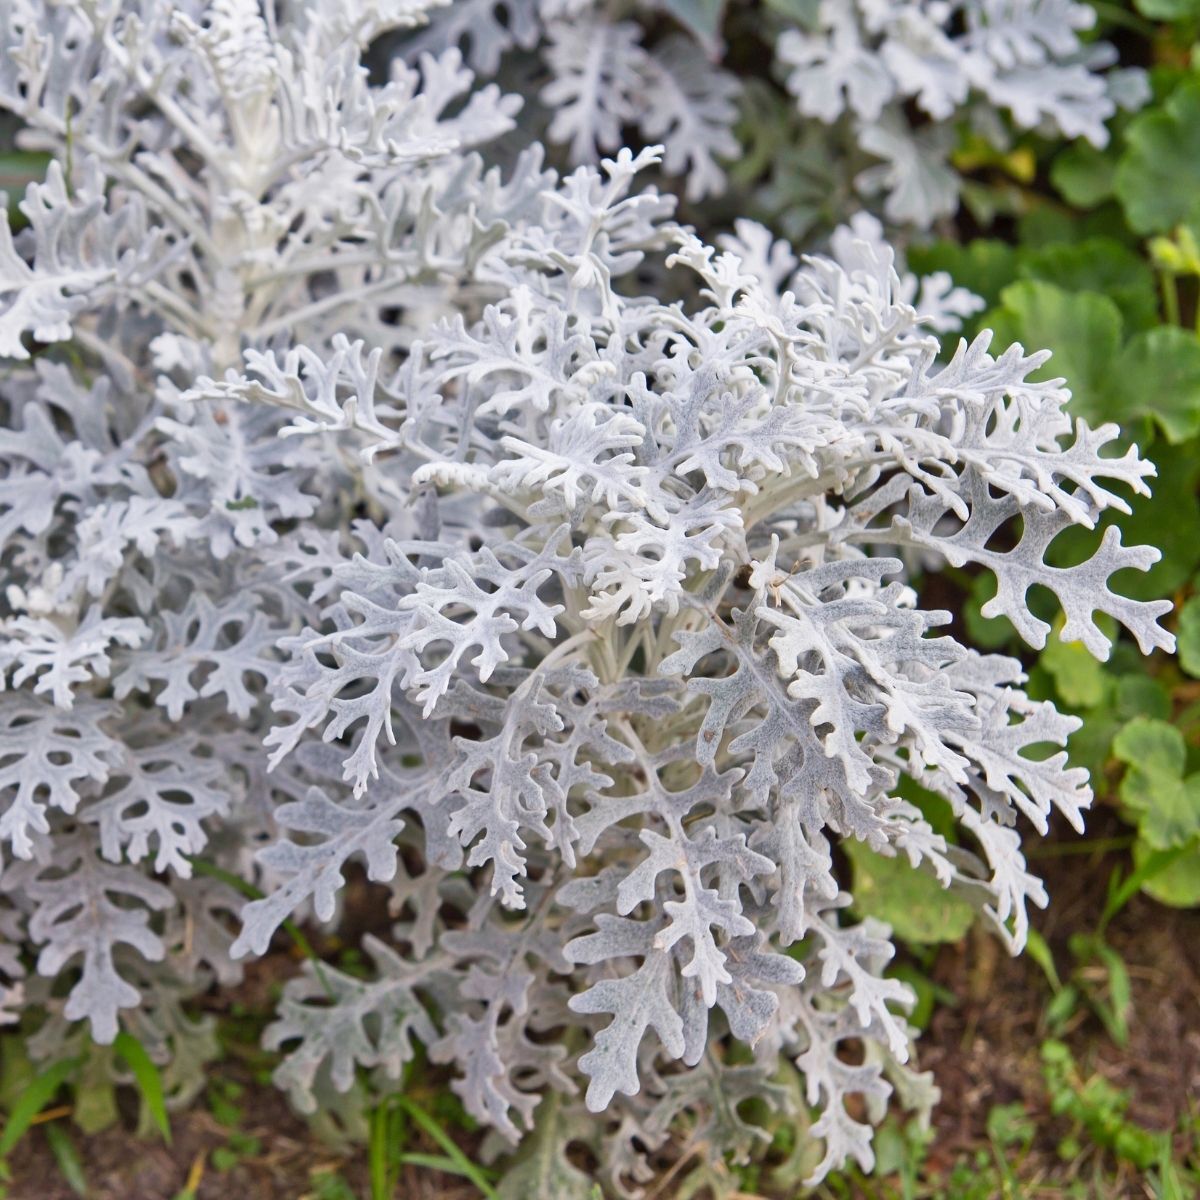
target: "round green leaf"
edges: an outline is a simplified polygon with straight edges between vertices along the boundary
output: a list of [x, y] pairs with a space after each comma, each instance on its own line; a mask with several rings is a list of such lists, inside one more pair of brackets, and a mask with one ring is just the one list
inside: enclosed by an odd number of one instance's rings
[[1141, 14], [1152, 19], [1167, 21], [1200, 18], [1200, 0], [1135, 0], [1135, 6]]
[[1200, 678], [1200, 595], [1188, 600], [1181, 609], [1177, 634], [1177, 649], [1180, 665], [1190, 675]]
[[943, 240], [928, 245], [909, 247], [906, 255], [910, 269], [922, 276], [941, 270], [949, 273], [956, 284], [967, 288], [984, 299], [989, 306], [997, 305], [1002, 290], [1015, 279], [1017, 267], [1016, 250], [1006, 242], [988, 239], [974, 239], [965, 245]]
[[1111, 377], [1110, 398], [1107, 411], [1112, 418], [1124, 422], [1135, 416], [1149, 416], [1173, 445], [1200, 434], [1200, 339], [1191, 331], [1169, 325], [1136, 333], [1121, 352]]
[[1154, 275], [1143, 257], [1111, 238], [1094, 237], [1067, 244], [1060, 243], [1022, 251], [1019, 256], [1018, 271], [1021, 278], [1042, 280], [1070, 292], [1097, 292], [1110, 298], [1120, 309], [1127, 329], [1139, 329], [1151, 327], [1157, 322], [1158, 298]]
[[1095, 707], [1104, 701], [1108, 693], [1108, 678], [1102, 665], [1081, 642], [1064, 642], [1056, 637], [1049, 639], [1039, 659], [1041, 665], [1053, 677], [1057, 694], [1066, 705], [1074, 709]]
[[1115, 177], [1116, 160], [1111, 153], [1106, 153], [1081, 140], [1071, 145], [1054, 159], [1050, 173], [1052, 183], [1069, 203], [1081, 208], [1094, 208], [1112, 195]]
[[1180, 730], [1165, 721], [1140, 716], [1129, 722], [1113, 740], [1113, 753], [1121, 761], [1158, 780], [1180, 779], [1186, 763], [1186, 744]]
[[1122, 675], [1118, 681], [1116, 691], [1116, 712], [1122, 719], [1127, 720], [1141, 716], [1166, 720], [1171, 714], [1171, 699], [1165, 688], [1156, 680], [1145, 675]]
[[1153, 493], [1149, 500], [1142, 498], [1133, 504], [1131, 514], [1114, 516], [1114, 522], [1120, 527], [1124, 545], [1152, 544], [1162, 552], [1162, 558], [1146, 572], [1123, 571], [1114, 576], [1113, 587], [1122, 594], [1139, 600], [1160, 599], [1187, 583], [1200, 564], [1200, 501], [1197, 497], [1197, 486], [1200, 481], [1200, 455], [1194, 441], [1177, 445], [1155, 444], [1150, 451], [1158, 473], [1149, 483]]
[[1136, 818], [1141, 839], [1154, 849], [1165, 850], [1184, 845], [1200, 831], [1200, 773], [1183, 778], [1187, 754], [1186, 743], [1180, 730], [1164, 721], [1142, 717], [1129, 722], [1114, 739], [1113, 750], [1116, 757], [1130, 766], [1120, 786], [1120, 797]]
[[1093, 292], [1072, 293], [1044, 281], [1022, 281], [1005, 288], [1001, 295], [1002, 305], [987, 316], [998, 348], [1017, 341], [1027, 350], [1049, 348], [1054, 357], [1031, 377], [1037, 379], [1064, 377], [1073, 394], [1071, 411], [1096, 425], [1108, 418], [1108, 395], [1112, 366], [1120, 347], [1123, 321], [1118, 307], [1105, 296]]
[[[1168, 866], [1157, 872], [1143, 883], [1141, 891], [1161, 903], [1173, 907], [1188, 908], [1200, 905], [1200, 847], [1184, 854]], [[1140, 841], [1134, 844], [1133, 856], [1136, 869], [1154, 850], [1146, 844]]]
[[1149, 110], [1132, 121], [1126, 133], [1127, 147], [1117, 167], [1114, 188], [1125, 209], [1130, 225], [1139, 233], [1166, 232], [1200, 210], [1200, 79], [1188, 81], [1178, 87], [1161, 108]]

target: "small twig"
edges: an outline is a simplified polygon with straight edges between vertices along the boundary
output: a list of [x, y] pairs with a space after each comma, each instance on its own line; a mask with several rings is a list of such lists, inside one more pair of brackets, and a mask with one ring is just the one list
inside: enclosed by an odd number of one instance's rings
[[1084, 840], [1075, 842], [1051, 845], [1035, 845], [1026, 850], [1026, 857], [1030, 859], [1051, 859], [1075, 855], [1100, 854], [1130, 849], [1136, 841], [1135, 834], [1105, 838]]
[[32, 1118], [30, 1125], [36, 1125], [52, 1121], [72, 1114], [73, 1110], [73, 1106], [69, 1105], [61, 1105], [56, 1107], [44, 1110]]

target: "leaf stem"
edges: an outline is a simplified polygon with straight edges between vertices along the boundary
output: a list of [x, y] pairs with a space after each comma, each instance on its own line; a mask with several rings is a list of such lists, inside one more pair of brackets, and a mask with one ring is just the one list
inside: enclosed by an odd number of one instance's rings
[[1165, 323], [1169, 325], [1181, 325], [1181, 320], [1176, 273], [1163, 269], [1160, 274], [1160, 279]]

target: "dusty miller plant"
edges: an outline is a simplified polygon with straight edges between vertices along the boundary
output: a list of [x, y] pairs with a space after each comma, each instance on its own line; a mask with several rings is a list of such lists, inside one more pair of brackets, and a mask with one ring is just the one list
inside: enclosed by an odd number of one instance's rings
[[[1137, 108], [1149, 94], [1142, 71], [1109, 69], [1117, 59], [1114, 46], [1087, 38], [1097, 19], [1093, 7], [1075, 0], [767, 0], [759, 5], [720, 0], [457, 0], [432, 10], [428, 25], [398, 40], [406, 55], [460, 47], [473, 70], [521, 81], [533, 100], [522, 119], [576, 163], [594, 162], [632, 137], [665, 144], [663, 167], [693, 202], [724, 191], [727, 163], [744, 155], [734, 128], [741, 116], [750, 137], [763, 136], [763, 103], [773, 115], [778, 107], [762, 85], [770, 67], [801, 120], [770, 148], [774, 172], [759, 203], [771, 208], [773, 191], [782, 189], [796, 206], [796, 177], [811, 177], [823, 191], [852, 163], [845, 200], [876, 209], [893, 224], [925, 228], [956, 210], [961, 179], [949, 160], [964, 126], [998, 149], [1008, 148], [1017, 129], [1107, 144], [1107, 122], [1120, 107]], [[746, 89], [725, 62], [727, 28], [757, 69]]]
[[997, 150], [1010, 147], [1014, 128], [1106, 146], [1109, 135], [1106, 123], [1120, 107], [1137, 109], [1149, 96], [1144, 73], [1135, 69], [1110, 70], [1118, 55], [1111, 43], [1086, 39], [1097, 20], [1093, 6], [1071, 0], [819, 0], [808, 22], [781, 31], [776, 42], [776, 57], [784, 83], [802, 117], [816, 120], [877, 161], [861, 169], [853, 182], [857, 192], [879, 204], [890, 222], [924, 228], [957, 209], [961, 181], [949, 159], [957, 143], [956, 126], [965, 126]]
[[[517, 103], [473, 84], [454, 48], [372, 83], [360, 53], [383, 30], [422, 19], [424, 4], [143, 3], [0, 3], [0, 100], [57, 160], [19, 204], [22, 228], [0, 227], [2, 621], [0, 967], [32, 1016], [35, 1054], [133, 1029], [164, 1064], [177, 1101], [195, 1089], [213, 1034], [185, 1002], [214, 983], [228, 985], [290, 915], [334, 921], [349, 863], [386, 888], [392, 936], [369, 938], [370, 979], [311, 964], [288, 985], [267, 1042], [286, 1051], [276, 1077], [303, 1111], [350, 1112], [344, 1097], [397, 1080], [417, 1041], [452, 1070], [466, 1109], [510, 1144], [554, 1111], [561, 1179], [569, 1137], [597, 1143], [614, 1191], [634, 1196], [680, 1113], [717, 1150], [744, 1156], [765, 1134], [738, 1111], [745, 1097], [791, 1103], [775, 1072], [790, 1059], [814, 1111], [812, 1179], [850, 1158], [869, 1168], [871, 1128], [893, 1089], [917, 1103], [929, 1084], [910, 1069], [909, 989], [885, 973], [893, 951], [885, 925], [849, 919], [832, 852], [846, 838], [901, 856], [971, 900], [1015, 949], [1044, 893], [1020, 848], [1057, 810], [1078, 826], [1091, 792], [1058, 751], [1076, 722], [1023, 694], [1020, 663], [961, 646], [904, 583], [911, 563], [945, 561], [995, 575], [989, 607], [1039, 647], [1050, 627], [1028, 607], [1031, 588], [1047, 588], [1065, 615], [1062, 636], [1106, 654], [1098, 612], [1127, 626], [1146, 652], [1173, 644], [1156, 621], [1171, 605], [1124, 600], [1107, 580], [1158, 558], [1107, 530], [1090, 558], [1066, 569], [1043, 561], [1056, 535], [1122, 510], [1154, 471], [1134, 450], [1103, 456], [1117, 430], [1072, 424], [1062, 383], [1029, 381], [1045, 355], [938, 342], [976, 302], [944, 279], [903, 274], [870, 218], [838, 231], [829, 256], [803, 259], [747, 221], [716, 250], [673, 221], [673, 202], [637, 181], [662, 156], [628, 151], [560, 179], [530, 150], [504, 179], [471, 150], [508, 131]], [[945, 797], [962, 833], [950, 845], [896, 789], [902, 775]], [[265, 893], [245, 906], [229, 879]]]

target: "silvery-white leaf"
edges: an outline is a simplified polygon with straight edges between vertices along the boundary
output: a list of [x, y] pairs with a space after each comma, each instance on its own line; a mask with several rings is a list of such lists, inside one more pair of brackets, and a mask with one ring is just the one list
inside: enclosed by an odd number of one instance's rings
[[171, 891], [134, 868], [102, 861], [97, 854], [98, 846], [89, 833], [81, 831], [55, 837], [46, 858], [14, 865], [4, 876], [4, 890], [19, 889], [34, 907], [29, 924], [29, 938], [38, 947], [37, 968], [40, 975], [53, 977], [69, 964], [81, 971], [69, 994], [64, 1013], [69, 1021], [89, 1020], [95, 1041], [110, 1044], [117, 1034], [119, 1012], [139, 1004], [140, 991], [121, 974], [115, 958], [118, 948], [126, 945], [148, 962], [160, 961], [166, 952], [160, 937], [150, 925], [150, 914], [173, 904]]

